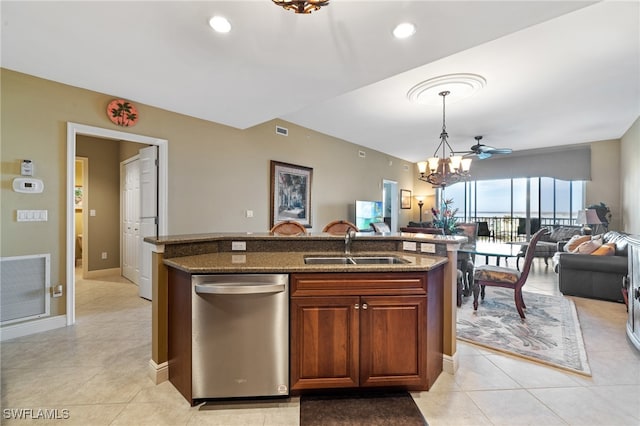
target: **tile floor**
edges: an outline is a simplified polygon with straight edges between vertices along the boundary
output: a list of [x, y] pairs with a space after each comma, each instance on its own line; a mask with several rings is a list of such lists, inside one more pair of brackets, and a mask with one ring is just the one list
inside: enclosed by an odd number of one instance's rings
[[[298, 425], [299, 399], [294, 397], [290, 401], [190, 406], [168, 381], [156, 386], [147, 376], [147, 366], [150, 356], [151, 303], [137, 297], [137, 287], [122, 278], [115, 277], [101, 280], [77, 280], [77, 322], [74, 326], [6, 341], [1, 344], [1, 384], [2, 424], [135, 425]], [[590, 378], [541, 365], [458, 342], [460, 369], [455, 375], [442, 374], [429, 392], [412, 393], [430, 425], [512, 425], [517, 424], [640, 425], [640, 355], [627, 340], [624, 331], [626, 312], [622, 304], [575, 298], [589, 360], [594, 375]], [[556, 275], [536, 258], [526, 290], [558, 295]], [[10, 418], [11, 409], [31, 409], [35, 418], [38, 408], [68, 419], [50, 420], [18, 420]]]

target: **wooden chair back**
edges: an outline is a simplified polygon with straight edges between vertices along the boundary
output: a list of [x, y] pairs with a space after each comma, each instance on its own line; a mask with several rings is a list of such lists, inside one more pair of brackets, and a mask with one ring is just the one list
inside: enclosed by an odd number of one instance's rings
[[283, 221], [276, 224], [271, 228], [270, 232], [275, 235], [306, 235], [307, 231], [305, 227], [301, 224], [299, 222], [287, 220], [288, 221]]
[[355, 230], [357, 233], [358, 229], [357, 226], [350, 222], [343, 220], [336, 220], [329, 223], [324, 227], [322, 232], [328, 233], [336, 235], [343, 235], [351, 229]]

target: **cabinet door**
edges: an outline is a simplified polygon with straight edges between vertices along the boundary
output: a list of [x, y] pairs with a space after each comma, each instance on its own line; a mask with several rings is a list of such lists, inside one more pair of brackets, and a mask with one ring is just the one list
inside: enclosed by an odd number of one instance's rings
[[423, 388], [427, 385], [426, 358], [427, 298], [423, 296], [367, 296], [361, 298], [360, 337], [360, 386], [404, 386], [412, 388]]
[[358, 387], [358, 367], [359, 345], [358, 331], [359, 323], [359, 297], [350, 296], [346, 297], [317, 297], [291, 298], [291, 390], [318, 388]]

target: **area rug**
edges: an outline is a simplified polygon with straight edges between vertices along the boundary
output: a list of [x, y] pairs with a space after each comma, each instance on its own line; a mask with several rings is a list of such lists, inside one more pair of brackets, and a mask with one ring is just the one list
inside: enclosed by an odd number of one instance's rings
[[520, 317], [515, 307], [513, 291], [487, 286], [485, 300], [480, 302], [477, 312], [473, 310], [473, 296], [465, 297], [462, 305], [457, 311], [457, 339], [496, 350], [516, 355], [527, 359], [589, 376], [591, 372], [588, 362], [581, 330], [574, 302], [565, 297], [523, 292], [523, 298], [527, 307], [524, 322]]
[[331, 395], [302, 395], [300, 402], [300, 426], [311, 426], [322, 425], [326, 426], [351, 425], [373, 426], [377, 425], [394, 426], [423, 426], [427, 423], [410, 395], [406, 392], [380, 393], [341, 394]]

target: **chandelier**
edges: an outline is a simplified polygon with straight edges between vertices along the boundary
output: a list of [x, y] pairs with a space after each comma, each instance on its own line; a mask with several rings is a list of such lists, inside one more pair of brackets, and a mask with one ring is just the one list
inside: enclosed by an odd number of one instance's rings
[[[439, 93], [443, 100], [443, 120], [442, 131], [440, 135], [440, 143], [434, 152], [434, 156], [425, 161], [418, 163], [419, 179], [439, 187], [445, 187], [467, 179], [470, 175], [469, 171], [472, 159], [463, 157], [459, 155], [455, 155], [447, 140], [448, 136], [446, 131], [445, 116], [445, 97], [451, 93], [448, 91], [444, 91]], [[438, 157], [438, 150], [441, 150], [442, 157]], [[449, 155], [446, 154], [446, 147], [449, 151]]]
[[314, 11], [318, 10], [323, 6], [329, 5], [329, 0], [272, 0], [275, 4], [284, 8], [284, 9], [291, 10], [298, 14], [308, 14]]

